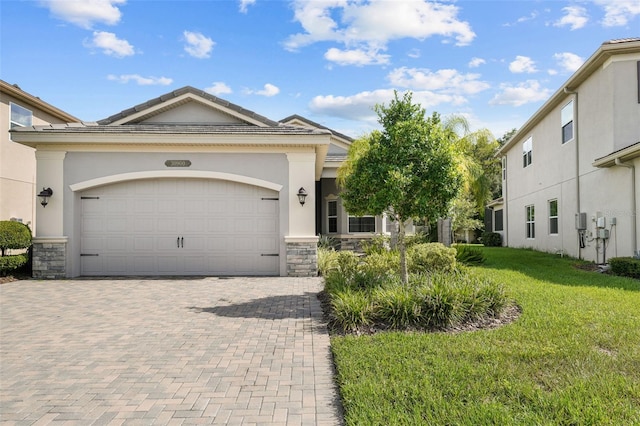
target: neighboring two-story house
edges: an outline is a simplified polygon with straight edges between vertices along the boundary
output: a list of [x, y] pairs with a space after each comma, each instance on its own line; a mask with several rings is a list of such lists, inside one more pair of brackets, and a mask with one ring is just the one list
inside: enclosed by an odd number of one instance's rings
[[9, 132], [10, 128], [78, 121], [75, 117], [22, 90], [17, 86], [0, 80], [0, 121], [1, 125], [0, 138], [0, 220], [14, 220], [27, 224], [34, 230], [36, 195], [40, 190], [35, 186], [36, 180], [36, 168], [35, 149], [13, 142]]
[[503, 178], [502, 197], [490, 204], [492, 229], [503, 234], [503, 244], [512, 247], [527, 247], [548, 252], [564, 254], [601, 263], [612, 257], [639, 255], [640, 225], [639, 209], [640, 169], [640, 38], [606, 41], [552, 96], [517, 132], [496, 154], [502, 158]]

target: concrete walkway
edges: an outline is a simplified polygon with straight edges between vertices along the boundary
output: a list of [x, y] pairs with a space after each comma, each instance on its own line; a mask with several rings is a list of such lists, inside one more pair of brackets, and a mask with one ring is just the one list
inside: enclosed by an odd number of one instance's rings
[[0, 422], [4, 425], [76, 424], [81, 425], [219, 424], [238, 425], [341, 425], [341, 412], [334, 383], [328, 336], [316, 295], [323, 285], [320, 278], [208, 278], [99, 280], [21, 281], [0, 285]]

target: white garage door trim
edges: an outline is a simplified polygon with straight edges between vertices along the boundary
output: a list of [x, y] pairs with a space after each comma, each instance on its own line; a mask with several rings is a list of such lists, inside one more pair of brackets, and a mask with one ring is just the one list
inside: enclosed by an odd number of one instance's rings
[[132, 172], [101, 177], [85, 181], [70, 185], [70, 189], [74, 192], [87, 190], [95, 187], [128, 181], [159, 178], [184, 178], [207, 179], [231, 181], [269, 189], [280, 193], [283, 185], [259, 179], [241, 175], [220, 172], [204, 171], [176, 170], [158, 170], [156, 171]]
[[91, 188], [80, 193], [81, 211], [80, 262], [80, 275], [279, 275], [279, 194], [271, 189], [234, 181], [214, 179], [158, 178], [154, 179], [121, 180], [113, 184]]

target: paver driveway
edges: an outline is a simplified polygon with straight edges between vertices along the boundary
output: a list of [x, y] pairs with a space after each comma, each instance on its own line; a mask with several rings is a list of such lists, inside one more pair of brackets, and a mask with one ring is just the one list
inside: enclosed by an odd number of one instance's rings
[[0, 391], [0, 417], [3, 424], [178, 424], [341, 424], [341, 415], [334, 383], [328, 336], [317, 297], [323, 281], [317, 278], [208, 278], [156, 279], [21, 281], [0, 285]]

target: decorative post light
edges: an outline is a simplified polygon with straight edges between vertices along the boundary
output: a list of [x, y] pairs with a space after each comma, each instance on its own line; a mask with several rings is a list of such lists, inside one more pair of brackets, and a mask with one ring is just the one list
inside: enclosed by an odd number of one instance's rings
[[52, 196], [53, 192], [51, 188], [43, 188], [43, 189], [38, 195], [41, 199], [41, 205], [45, 208], [48, 203], [48, 198]]
[[297, 194], [299, 202], [300, 202], [301, 206], [304, 206], [307, 195], [308, 195], [304, 187], [301, 187], [298, 192]]

